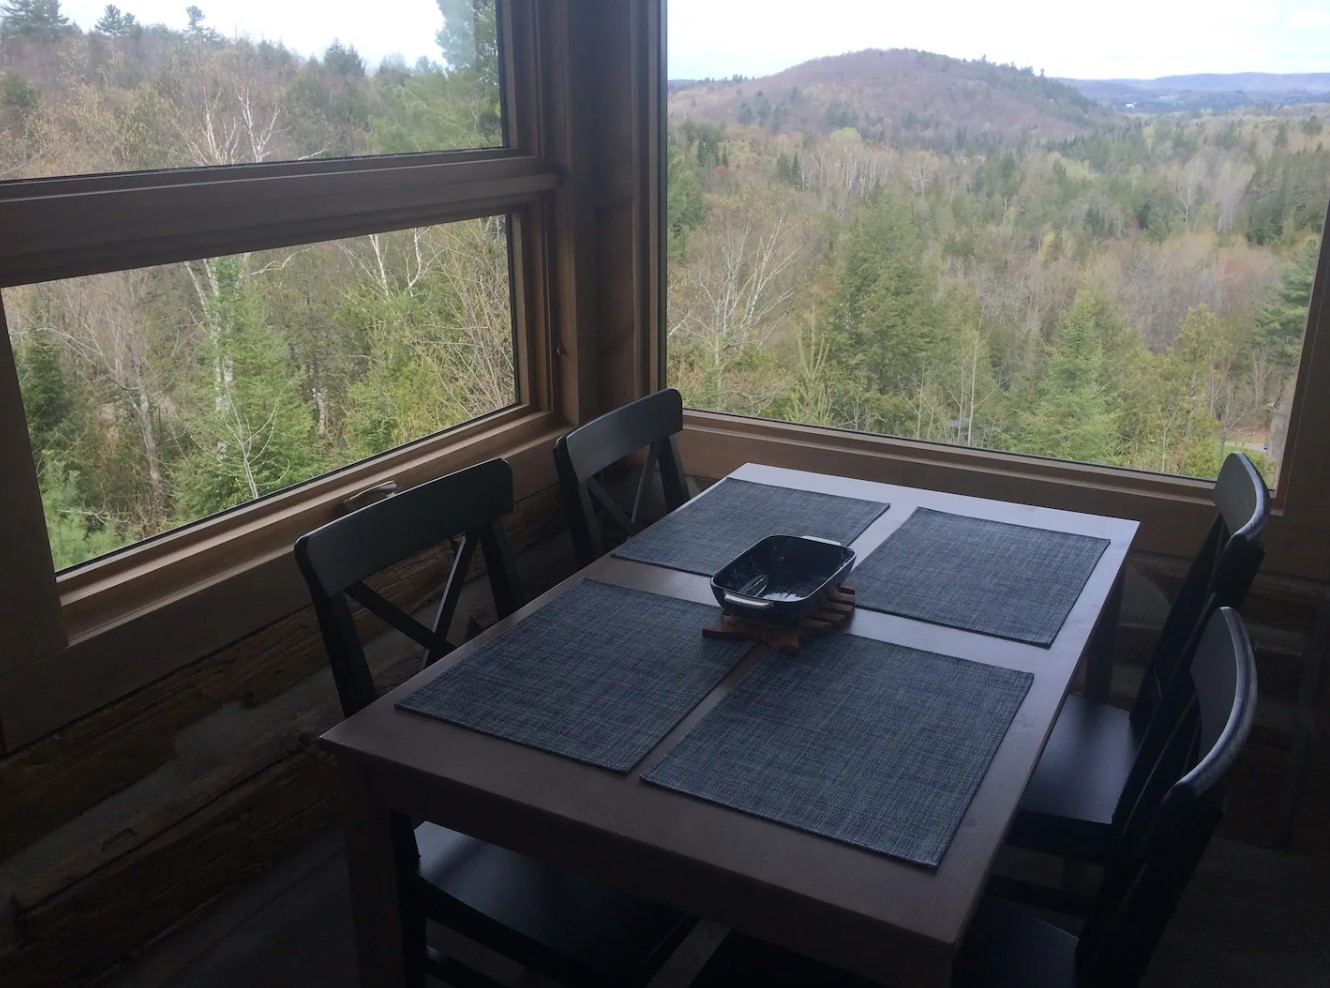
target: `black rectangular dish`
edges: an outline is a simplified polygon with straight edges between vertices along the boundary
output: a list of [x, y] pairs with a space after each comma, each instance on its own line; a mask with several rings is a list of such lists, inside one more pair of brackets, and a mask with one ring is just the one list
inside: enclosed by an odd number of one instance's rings
[[854, 550], [835, 542], [810, 536], [773, 535], [762, 539], [722, 568], [711, 580], [712, 591], [725, 612], [744, 619], [770, 625], [797, 626], [845, 579], [855, 562]]

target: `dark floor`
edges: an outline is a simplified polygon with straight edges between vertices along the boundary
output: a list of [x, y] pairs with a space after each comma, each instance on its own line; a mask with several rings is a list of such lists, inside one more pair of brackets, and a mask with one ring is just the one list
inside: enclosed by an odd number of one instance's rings
[[[1217, 839], [1211, 846], [1155, 958], [1145, 988], [1215, 988], [1265, 986], [1288, 988], [1326, 988], [1330, 983], [1330, 865]], [[354, 951], [344, 864], [334, 842], [318, 858], [307, 861], [295, 883], [248, 904], [249, 914], [232, 922], [221, 940], [201, 950], [196, 932], [193, 946], [168, 944], [118, 979], [117, 986], [188, 988], [288, 988], [301, 985], [355, 988]], [[681, 988], [706, 958], [724, 931], [706, 924], [681, 947], [673, 963], [653, 983], [652, 988]], [[493, 974], [511, 981], [511, 972], [491, 967]], [[525, 986], [539, 982], [520, 978], [511, 982]], [[230, 903], [233, 917], [244, 901]]]

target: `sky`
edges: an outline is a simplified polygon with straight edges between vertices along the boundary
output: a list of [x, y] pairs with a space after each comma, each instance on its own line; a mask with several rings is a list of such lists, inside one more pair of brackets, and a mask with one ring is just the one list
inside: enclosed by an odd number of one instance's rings
[[942, 0], [936, 3], [899, 0], [669, 0], [669, 77], [678, 79], [767, 74], [816, 57], [869, 48], [915, 48], [957, 57], [1028, 66], [1052, 76], [1092, 79], [1141, 78], [1208, 72], [1330, 72], [1330, 0], [1003, 0]]
[[[354, 46], [373, 68], [385, 55], [403, 55], [409, 63], [422, 56], [438, 60], [441, 54], [434, 38], [444, 21], [437, 0], [355, 0], [326, 0], [317, 3], [310, 0], [115, 0], [116, 6], [145, 24], [162, 23], [181, 30], [189, 23], [184, 10], [193, 3], [205, 12], [205, 24], [227, 36], [247, 35], [256, 40], [280, 41], [302, 55], [321, 54], [334, 39]], [[62, 0], [61, 8], [66, 17], [87, 31], [100, 17], [108, 0]]]
[[[1044, 70], [1048, 75], [1081, 78], [1144, 78], [1198, 72], [1330, 72], [1330, 0], [1004, 0], [945, 0], [933, 3], [901, 0], [669, 0], [669, 74], [672, 79], [768, 74], [812, 58], [867, 48], [917, 48], [962, 58], [980, 58]], [[322, 0], [194, 0], [206, 13], [206, 24], [225, 34], [279, 41], [305, 55], [319, 53], [335, 40], [354, 45], [372, 67], [386, 55], [439, 58], [434, 36], [443, 21], [436, 0]], [[144, 23], [160, 22], [183, 29], [190, 0], [119, 0], [118, 6]], [[62, 0], [64, 13], [87, 30], [105, 7], [105, 0]]]

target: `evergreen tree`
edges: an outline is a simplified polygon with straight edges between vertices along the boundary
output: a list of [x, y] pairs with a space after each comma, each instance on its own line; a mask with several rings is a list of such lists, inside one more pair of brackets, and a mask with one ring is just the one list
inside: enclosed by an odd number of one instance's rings
[[1309, 242], [1282, 270], [1279, 285], [1273, 298], [1263, 308], [1259, 316], [1257, 330], [1257, 342], [1281, 367], [1288, 368], [1295, 365], [1300, 355], [1303, 337], [1306, 329], [1311, 291], [1315, 275], [1320, 245], [1318, 239]]
[[55, 569], [61, 570], [114, 550], [128, 541], [108, 525], [99, 524], [86, 507], [80, 487], [80, 472], [67, 468], [61, 460], [53, 457], [44, 463], [38, 475], [46, 526]]
[[469, 73], [482, 80], [493, 80], [497, 86], [499, 63], [498, 41], [495, 0], [436, 0], [444, 19], [444, 26], [435, 37], [449, 71]]
[[71, 438], [75, 404], [62, 362], [60, 348], [47, 333], [38, 332], [22, 346], [14, 350], [25, 414], [35, 461], [39, 471], [46, 456], [69, 446]]
[[1158, 470], [1202, 476], [1214, 476], [1218, 468], [1219, 429], [1210, 406], [1211, 391], [1214, 384], [1215, 364], [1223, 345], [1223, 329], [1218, 318], [1205, 304], [1192, 307], [1178, 329], [1174, 344], [1158, 363], [1153, 390], [1158, 406], [1157, 436]]
[[1061, 338], [1052, 350], [1049, 366], [1041, 382], [1038, 403], [1026, 422], [1022, 443], [1024, 451], [1064, 459], [1100, 463], [1113, 463], [1117, 453], [1117, 430], [1104, 384], [1103, 351], [1091, 320], [1083, 317], [1073, 318], [1070, 313], [1064, 321]]
[[59, 0], [9, 0], [0, 6], [0, 12], [3, 16], [3, 33], [8, 36], [46, 42], [59, 40], [69, 29], [69, 20], [61, 13]]
[[832, 311], [833, 353], [858, 392], [847, 394], [851, 401], [865, 400], [872, 408], [869, 418], [874, 429], [898, 434], [912, 424], [912, 397], [918, 389], [925, 359], [938, 338], [940, 315], [935, 301], [936, 275], [925, 261], [922, 240], [909, 203], [903, 196], [883, 192], [863, 208], [845, 240], [837, 277], [838, 288]]
[[94, 30], [110, 37], [124, 37], [130, 35], [138, 26], [135, 15], [124, 13], [114, 5], [108, 4], [101, 16], [94, 26]]

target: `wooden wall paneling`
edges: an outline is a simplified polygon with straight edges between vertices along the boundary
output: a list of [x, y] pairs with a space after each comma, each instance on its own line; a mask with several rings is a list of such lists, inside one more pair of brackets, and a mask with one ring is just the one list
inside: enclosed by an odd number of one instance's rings
[[584, 4], [577, 0], [552, 0], [537, 7], [540, 73], [543, 95], [541, 137], [542, 152], [559, 170], [562, 179], [549, 212], [552, 221], [549, 242], [551, 265], [548, 283], [548, 307], [552, 341], [555, 393], [553, 407], [568, 425], [579, 424], [598, 413], [595, 389], [597, 370], [595, 341], [597, 328], [594, 301], [598, 285], [595, 269], [595, 216], [589, 205], [594, 202], [593, 127], [594, 78], [591, 71], [599, 55], [594, 48], [594, 37], [583, 30]]
[[645, 118], [641, 110], [645, 84], [644, 42], [641, 3], [601, 2], [585, 5], [599, 55], [596, 65], [596, 208], [599, 350], [598, 396], [602, 410], [613, 409], [650, 391], [644, 336], [649, 307], [647, 294], [649, 281], [645, 198], [647, 187]]
[[291, 757], [265, 753], [271, 762], [257, 761], [201, 780], [177, 797], [193, 811], [175, 820], [176, 807], [153, 808], [130, 825], [149, 839], [78, 880], [73, 874], [51, 876], [68, 884], [34, 883], [16, 895], [19, 932], [29, 946], [0, 958], [0, 984], [28, 986], [83, 983], [158, 936], [188, 922], [196, 911], [277, 862], [285, 850], [318, 834], [337, 818], [338, 806], [333, 768], [327, 759], [308, 746]]
[[1323, 595], [1316, 628], [1309, 641], [1302, 686], [1297, 703], [1296, 722], [1298, 733], [1293, 754], [1289, 781], [1281, 802], [1284, 836], [1290, 849], [1330, 860], [1330, 677], [1326, 667], [1330, 660], [1330, 588]]
[[[1330, 236], [1323, 236], [1308, 311], [1308, 319], [1286, 446], [1276, 493], [1276, 504], [1307, 524], [1321, 527], [1323, 541], [1330, 537], [1330, 522], [1326, 518], [1326, 495], [1330, 488], [1330, 431], [1325, 427], [1330, 420], [1330, 322]], [[1330, 232], [1330, 209], [1328, 205], [1325, 227]]]
[[645, 232], [646, 276], [645, 294], [646, 320], [639, 338], [646, 351], [641, 359], [646, 372], [646, 392], [666, 387], [665, 323], [667, 298], [666, 244], [667, 190], [667, 147], [665, 139], [667, 50], [666, 9], [665, 0], [647, 0], [643, 5], [633, 7], [642, 22], [644, 70], [639, 75], [643, 89], [639, 103], [643, 117], [645, 148], [644, 186], [640, 192], [640, 211]]
[[14, 355], [2, 309], [0, 305], [0, 464], [0, 534], [5, 550], [0, 577], [0, 674], [53, 654], [65, 646], [66, 640], [40, 493]]
[[[0, 830], [0, 861], [174, 758], [174, 738], [181, 729], [231, 702], [257, 707], [326, 668], [326, 656], [314, 613], [303, 598], [294, 613], [77, 720], [0, 760], [0, 806], [5, 806], [5, 825]], [[370, 581], [376, 590], [408, 611], [414, 611], [435, 598], [451, 567], [451, 553], [447, 548], [412, 557]], [[563, 516], [555, 487], [522, 498], [505, 522], [513, 548], [519, 554], [561, 530]], [[553, 584], [567, 574], [560, 568], [531, 567], [532, 555], [521, 556], [533, 589]], [[385, 630], [382, 622], [356, 605], [353, 610], [361, 635], [367, 638]], [[483, 611], [492, 611], [486, 590], [477, 593]], [[389, 637], [388, 644], [401, 644], [414, 653], [408, 642]], [[337, 718], [328, 716], [322, 726], [333, 724]], [[391, 680], [378, 675], [381, 688]]]

